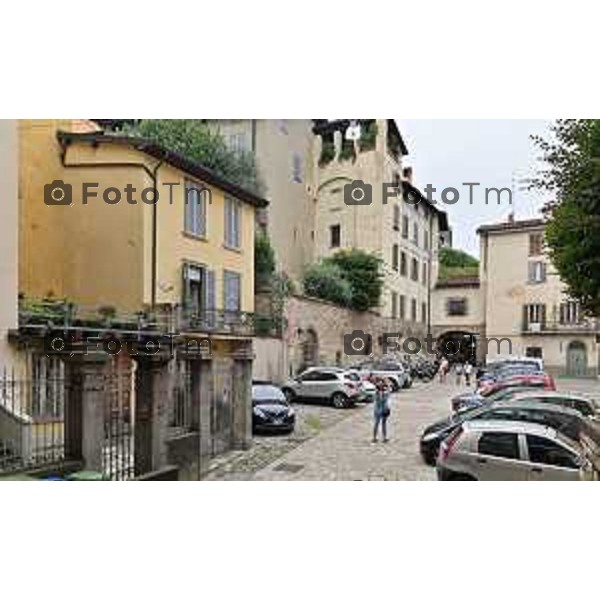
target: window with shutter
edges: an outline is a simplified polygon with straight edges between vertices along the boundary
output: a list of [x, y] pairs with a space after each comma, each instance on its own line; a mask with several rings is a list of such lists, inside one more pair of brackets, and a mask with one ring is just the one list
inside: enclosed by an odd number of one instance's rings
[[225, 203], [225, 245], [230, 248], [239, 249], [241, 244], [241, 226], [240, 222], [241, 214], [240, 203], [235, 199], [226, 196]]
[[229, 313], [239, 313], [241, 309], [241, 276], [237, 273], [229, 271], [224, 271], [224, 301], [223, 303], [225, 311]]
[[185, 232], [196, 236], [205, 237], [207, 228], [206, 225], [206, 203], [204, 195], [205, 190], [198, 184], [190, 180], [186, 180], [185, 185], [184, 227]]

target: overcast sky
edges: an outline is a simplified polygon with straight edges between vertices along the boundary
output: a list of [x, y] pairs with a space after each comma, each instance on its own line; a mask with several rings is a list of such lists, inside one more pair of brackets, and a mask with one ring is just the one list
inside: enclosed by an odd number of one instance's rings
[[[514, 211], [517, 219], [539, 216], [539, 210], [547, 198], [539, 193], [519, 190], [519, 180], [532, 176], [538, 165], [538, 153], [530, 139], [531, 134], [547, 134], [550, 121], [542, 120], [406, 120], [398, 119], [397, 122], [409, 151], [404, 163], [413, 166], [415, 183], [422, 190], [429, 182], [438, 190], [432, 196], [448, 214], [453, 233], [454, 247], [463, 249], [475, 255], [479, 255], [479, 240], [475, 232], [478, 225], [505, 220], [509, 213]], [[506, 193], [498, 207], [495, 194], [490, 195], [490, 202], [486, 207], [485, 198], [485, 188], [514, 187], [513, 206], [509, 205]], [[461, 193], [457, 204], [446, 205], [440, 201], [441, 190], [447, 187], [454, 187]], [[469, 204], [469, 188], [464, 186], [462, 182], [477, 182], [482, 185], [473, 188], [473, 204]]]

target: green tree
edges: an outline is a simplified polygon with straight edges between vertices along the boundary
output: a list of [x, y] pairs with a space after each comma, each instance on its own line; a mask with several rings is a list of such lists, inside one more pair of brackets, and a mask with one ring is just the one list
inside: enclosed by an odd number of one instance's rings
[[327, 260], [324, 260], [311, 265], [305, 271], [303, 280], [304, 290], [307, 295], [329, 301], [345, 307], [350, 306], [352, 299], [352, 288], [349, 282], [345, 279], [344, 274], [339, 267]]
[[257, 289], [263, 287], [269, 286], [272, 282], [275, 271], [276, 264], [275, 253], [268, 236], [263, 233], [257, 233], [255, 237], [254, 253], [255, 285]]
[[553, 192], [556, 198], [547, 203], [544, 210], [547, 220], [545, 239], [550, 257], [562, 280], [566, 283], [570, 296], [579, 301], [584, 311], [595, 316], [600, 316], [600, 120], [584, 119], [561, 119], [553, 124], [548, 139], [533, 135], [533, 140], [541, 151], [544, 163], [532, 183], [532, 188]]
[[477, 276], [479, 271], [479, 262], [478, 260], [462, 250], [450, 248], [441, 248], [439, 252], [439, 279], [443, 281], [459, 278]]
[[475, 258], [462, 250], [444, 247], [439, 250], [439, 262], [441, 266], [448, 267], [479, 267], [479, 261]]
[[364, 311], [379, 305], [383, 286], [383, 276], [381, 270], [382, 261], [377, 257], [357, 249], [339, 251], [334, 255], [310, 266], [306, 271], [303, 279], [305, 293], [310, 296], [321, 298], [358, 311]]
[[383, 277], [381, 269], [382, 261], [376, 256], [358, 249], [338, 251], [335, 255], [328, 260], [333, 264], [340, 268], [344, 278], [348, 281], [351, 287], [351, 297], [350, 308], [359, 311], [364, 311], [379, 305], [383, 287]]
[[242, 187], [259, 195], [264, 194], [265, 188], [258, 171], [253, 152], [234, 152], [228, 148], [222, 136], [216, 128], [211, 128], [204, 121], [191, 119], [149, 119], [139, 121], [132, 125], [125, 126], [124, 132], [132, 135], [154, 140], [169, 150], [177, 152], [213, 171], [228, 180]]

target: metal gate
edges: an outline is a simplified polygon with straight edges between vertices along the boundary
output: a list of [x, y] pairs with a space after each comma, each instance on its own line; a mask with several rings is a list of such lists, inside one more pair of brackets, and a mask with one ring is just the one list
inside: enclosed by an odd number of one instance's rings
[[104, 443], [102, 461], [102, 469], [104, 474], [113, 480], [125, 480], [134, 476], [134, 461], [135, 393], [134, 370], [135, 366], [132, 360], [127, 357], [119, 355], [111, 360], [104, 379]]

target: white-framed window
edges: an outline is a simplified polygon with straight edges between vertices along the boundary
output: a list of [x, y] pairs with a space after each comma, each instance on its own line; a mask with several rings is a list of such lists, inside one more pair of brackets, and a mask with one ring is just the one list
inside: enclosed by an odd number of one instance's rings
[[546, 281], [546, 266], [545, 262], [541, 261], [533, 261], [529, 263], [529, 268], [528, 279], [529, 283], [542, 283]]
[[225, 197], [225, 245], [230, 248], [240, 249], [241, 244], [241, 210], [240, 201], [230, 197]]
[[206, 210], [206, 202], [204, 190], [200, 184], [190, 180], [185, 180], [184, 217], [184, 232], [201, 237], [206, 237], [207, 233]]
[[581, 321], [581, 317], [579, 305], [576, 301], [568, 301], [560, 304], [559, 312], [560, 324], [576, 324]]
[[531, 304], [524, 305], [524, 316], [527, 324], [535, 323], [536, 324], [544, 324], [546, 317], [546, 308], [545, 304], [539, 303]]

